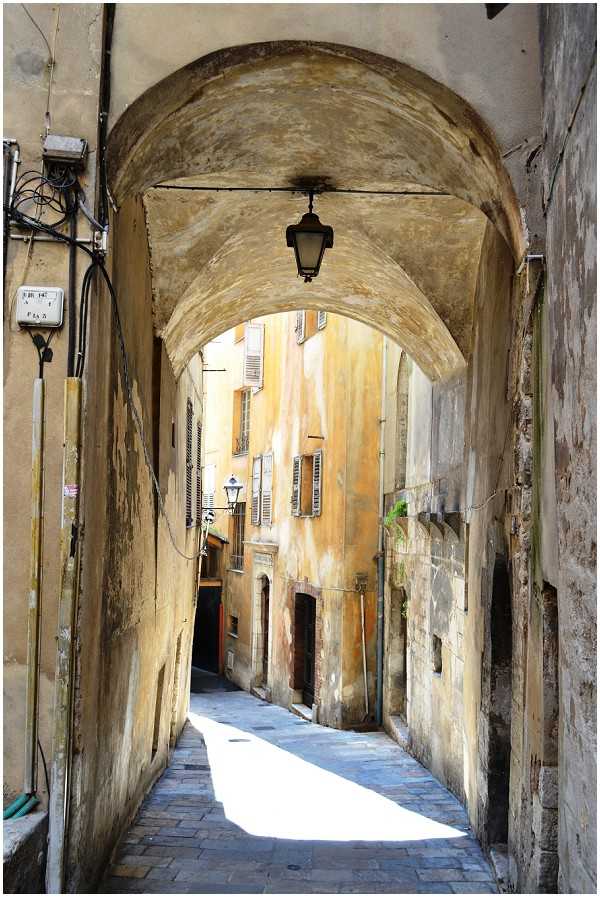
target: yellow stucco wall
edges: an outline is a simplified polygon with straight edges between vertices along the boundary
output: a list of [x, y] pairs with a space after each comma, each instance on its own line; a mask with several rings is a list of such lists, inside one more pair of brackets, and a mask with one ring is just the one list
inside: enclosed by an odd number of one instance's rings
[[[274, 700], [286, 706], [295, 698], [290, 683], [293, 630], [293, 603], [291, 591], [305, 581], [320, 594], [322, 644], [320, 661], [319, 720], [334, 725], [361, 723], [364, 712], [360, 599], [354, 588], [356, 572], [369, 574], [365, 599], [370, 709], [374, 709], [375, 651], [376, 554], [378, 533], [379, 429], [382, 335], [350, 319], [328, 314], [326, 326], [298, 345], [295, 332], [295, 312], [260, 319], [265, 326], [263, 387], [252, 394], [249, 450], [247, 455], [231, 456], [233, 392], [241, 386], [244, 341], [235, 342], [235, 331], [230, 331], [204, 349], [207, 369], [228, 369], [206, 374], [205, 464], [216, 464], [217, 505], [222, 504], [222, 482], [232, 471], [247, 486], [240, 499], [247, 501], [244, 573], [229, 571], [224, 585], [225, 651], [235, 652], [232, 678], [247, 689], [261, 681], [255, 632], [260, 628], [257, 578], [265, 574], [271, 578], [271, 647], [268, 685]], [[323, 450], [322, 513], [317, 517], [296, 517], [291, 514], [292, 458], [313, 452]], [[273, 451], [273, 525], [252, 525], [250, 515], [252, 459]], [[216, 529], [231, 536], [232, 521], [223, 513], [217, 516]], [[238, 639], [227, 634], [229, 614], [239, 617]], [[217, 393], [212, 384], [226, 385], [227, 391]]]

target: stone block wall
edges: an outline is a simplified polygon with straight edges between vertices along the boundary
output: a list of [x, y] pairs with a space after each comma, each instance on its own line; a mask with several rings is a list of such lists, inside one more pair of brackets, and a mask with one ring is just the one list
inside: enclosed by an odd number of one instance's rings
[[558, 534], [558, 581], [550, 579], [558, 594], [559, 657], [558, 822], [559, 890], [586, 893], [596, 892], [597, 809], [596, 800], [596, 425], [596, 113], [596, 6], [592, 4], [543, 4], [540, 9], [540, 30], [544, 143], [543, 152], [543, 195], [547, 234], [547, 301], [552, 339], [550, 350], [553, 446]]

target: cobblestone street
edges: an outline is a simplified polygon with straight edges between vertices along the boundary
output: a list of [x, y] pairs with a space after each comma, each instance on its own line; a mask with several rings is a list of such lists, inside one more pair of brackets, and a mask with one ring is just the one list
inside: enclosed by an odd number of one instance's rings
[[344, 732], [314, 725], [242, 691], [192, 695], [190, 717], [169, 767], [146, 799], [135, 822], [119, 846], [116, 862], [109, 870], [101, 891], [126, 893], [496, 893], [493, 875], [458, 801], [419, 764], [385, 734]]

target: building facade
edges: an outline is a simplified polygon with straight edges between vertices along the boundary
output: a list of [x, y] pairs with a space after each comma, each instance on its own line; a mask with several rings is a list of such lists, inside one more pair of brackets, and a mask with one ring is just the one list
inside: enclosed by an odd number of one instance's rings
[[375, 716], [376, 608], [376, 557], [378, 546], [380, 367], [382, 335], [349, 319], [316, 311], [302, 311], [256, 319], [229, 331], [205, 347], [206, 417], [204, 432], [204, 507], [222, 507], [222, 483], [232, 473], [246, 485], [234, 517], [217, 510], [214, 529], [229, 536], [224, 555], [222, 655], [225, 674], [242, 687], [330, 726], [343, 727], [372, 724]]

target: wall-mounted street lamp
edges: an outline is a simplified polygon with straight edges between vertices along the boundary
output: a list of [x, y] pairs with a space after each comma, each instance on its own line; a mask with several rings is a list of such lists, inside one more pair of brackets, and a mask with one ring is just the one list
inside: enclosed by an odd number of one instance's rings
[[202, 519], [200, 550], [202, 555], [206, 555], [206, 547], [210, 525], [214, 523], [216, 510], [228, 511], [232, 516], [235, 512], [240, 492], [244, 488], [243, 483], [232, 474], [224, 483], [223, 488], [226, 494], [228, 503], [227, 507], [220, 507], [203, 510]]
[[232, 474], [224, 483], [223, 488], [226, 494], [228, 502], [228, 506], [227, 510], [234, 515], [240, 491], [243, 489], [243, 484]]
[[304, 277], [305, 282], [310, 282], [318, 275], [325, 249], [333, 247], [333, 227], [321, 224], [319, 218], [313, 211], [313, 193], [312, 189], [309, 193], [309, 211], [305, 213], [298, 224], [288, 226], [286, 232], [286, 242], [288, 247], [293, 247], [295, 255], [299, 276]]

